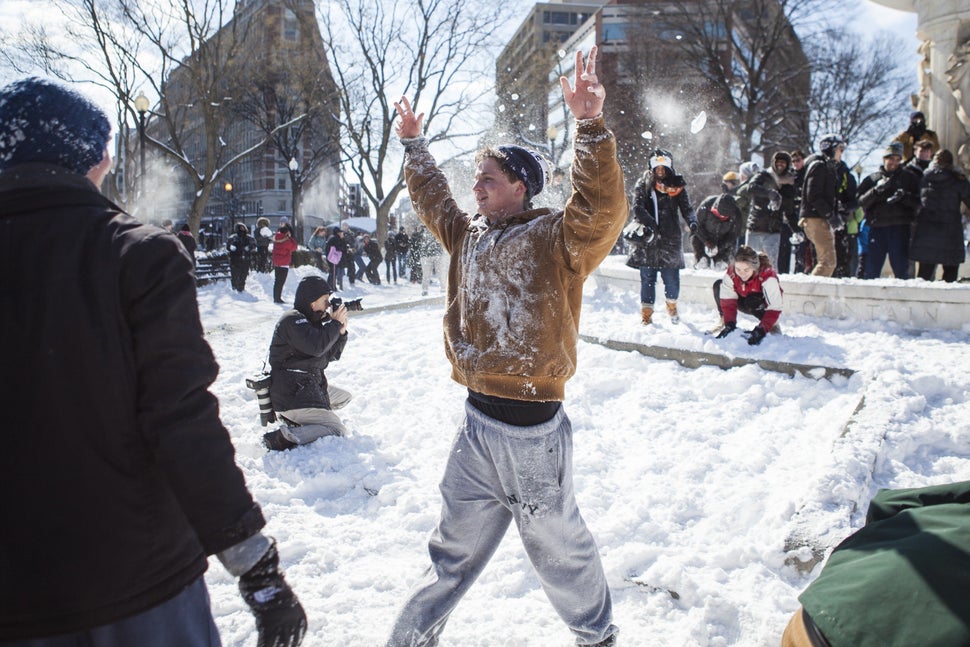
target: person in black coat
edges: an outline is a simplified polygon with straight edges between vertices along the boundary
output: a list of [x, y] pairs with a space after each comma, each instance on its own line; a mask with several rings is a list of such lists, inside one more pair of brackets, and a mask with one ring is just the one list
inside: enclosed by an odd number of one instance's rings
[[196, 265], [195, 253], [198, 246], [197, 242], [192, 234], [188, 223], [184, 223], [180, 228], [177, 234], [178, 239], [182, 244], [188, 253], [192, 261], [193, 269]]
[[190, 258], [176, 236], [132, 218], [98, 191], [111, 166], [108, 119], [101, 110], [75, 92], [46, 81], [27, 78], [0, 89], [0, 219], [2, 262], [31, 281], [5, 281], [0, 318], [3, 363], [10, 373], [0, 393], [5, 429], [0, 465], [3, 482], [3, 526], [0, 535], [0, 642], [45, 647], [56, 645], [136, 645], [148, 647], [219, 644], [203, 577], [209, 555], [216, 554], [238, 581], [241, 593], [255, 616], [260, 644], [300, 644], [307, 625], [303, 610], [281, 573], [275, 543], [260, 532], [266, 522], [234, 460], [234, 449], [210, 389], [219, 369], [203, 334]]
[[837, 266], [837, 258], [833, 222], [837, 222], [839, 217], [838, 206], [839, 180], [837, 171], [847, 142], [840, 135], [833, 133], [823, 136], [819, 141], [819, 153], [809, 156], [805, 161], [798, 225], [814, 247], [816, 263], [811, 275], [828, 277], [832, 276]]
[[914, 218], [916, 209], [919, 205], [919, 183], [914, 174], [906, 171], [901, 165], [903, 146], [897, 142], [893, 142], [884, 151], [882, 168], [863, 179], [858, 188], [858, 203], [864, 210], [869, 229], [865, 271], [864, 278], [869, 279], [879, 278], [887, 255], [895, 278], [909, 279], [908, 258], [911, 224]]
[[789, 273], [791, 269], [792, 244], [791, 239], [795, 232], [799, 232], [796, 203], [797, 203], [796, 175], [790, 154], [783, 151], [777, 151], [772, 157], [770, 172], [778, 188], [781, 199], [781, 211], [783, 219], [776, 268], [778, 273]]
[[249, 234], [247, 226], [243, 223], [237, 223], [235, 233], [227, 240], [227, 249], [229, 253], [231, 287], [238, 292], [244, 291], [253, 256], [257, 250], [257, 246], [255, 238]]
[[917, 277], [929, 281], [934, 280], [937, 264], [942, 265], [942, 279], [947, 282], [957, 281], [959, 265], [965, 261], [966, 253], [960, 202], [970, 209], [970, 183], [965, 176], [953, 167], [954, 159], [951, 151], [943, 149], [934, 156], [933, 164], [924, 172], [920, 192], [920, 206], [916, 215], [914, 231], [909, 254], [911, 260], [918, 262]]
[[[796, 274], [805, 273], [811, 269], [814, 264], [814, 255], [813, 246], [807, 239], [797, 222], [801, 210], [802, 194], [806, 169], [805, 164], [806, 154], [798, 148], [790, 152], [793, 175], [794, 197], [794, 211], [797, 230], [792, 232], [789, 239], [793, 261], [791, 271]], [[782, 273], [783, 264], [779, 264], [779, 273]]]
[[398, 265], [398, 273], [402, 279], [406, 277], [407, 263], [407, 258], [409, 253], [410, 241], [403, 224], [395, 236], [396, 250], [396, 254]]
[[287, 449], [311, 442], [321, 437], [332, 435], [342, 436], [348, 433], [341, 419], [332, 411], [347, 404], [352, 397], [350, 393], [329, 384], [325, 371], [330, 362], [339, 360], [347, 342], [347, 306], [342, 304], [335, 308], [330, 304], [331, 290], [327, 281], [320, 276], [308, 276], [303, 278], [297, 288], [293, 308], [284, 313], [276, 325], [269, 350], [272, 380], [270, 394], [274, 410], [286, 424], [279, 429], [264, 436], [264, 443], [272, 450]]
[[380, 284], [379, 266], [383, 260], [383, 256], [380, 249], [380, 244], [368, 234], [364, 234], [363, 239], [362, 251], [367, 256], [368, 261], [364, 271], [369, 282], [376, 285]]
[[396, 257], [397, 252], [396, 237], [392, 230], [387, 236], [384, 243], [384, 257], [386, 282], [390, 284], [393, 276], [393, 280], [396, 285], [398, 275]]
[[649, 160], [650, 169], [644, 173], [636, 185], [633, 203], [633, 227], [643, 232], [639, 239], [627, 237], [634, 245], [626, 263], [630, 267], [639, 269], [641, 278], [641, 322], [646, 325], [651, 324], [655, 300], [656, 280], [658, 272], [663, 280], [668, 314], [674, 322], [678, 321], [677, 302], [680, 284], [679, 273], [685, 266], [679, 217], [687, 224], [692, 234], [697, 232], [697, 222], [688, 195], [683, 177], [675, 173], [671, 153], [657, 148]]
[[738, 186], [738, 177], [736, 173], [730, 172], [723, 176], [721, 185], [722, 193], [707, 197], [699, 206], [696, 212], [698, 227], [696, 233], [691, 235], [691, 242], [695, 258], [695, 268], [700, 267], [701, 261], [705, 261], [708, 267], [714, 267], [716, 263], [730, 264], [739, 225], [742, 219], [741, 213], [734, 199], [733, 190]]
[[262, 273], [269, 273], [272, 268], [271, 255], [269, 248], [273, 238], [273, 233], [270, 227], [270, 222], [268, 218], [259, 216], [254, 227], [254, 236], [257, 246], [257, 251], [253, 263], [255, 271]]

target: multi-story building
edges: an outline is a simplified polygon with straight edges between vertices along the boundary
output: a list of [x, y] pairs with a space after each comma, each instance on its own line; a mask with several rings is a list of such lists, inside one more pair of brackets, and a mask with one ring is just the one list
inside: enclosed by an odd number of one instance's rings
[[[807, 102], [810, 82], [808, 61], [792, 28], [780, 29], [770, 58], [764, 62], [778, 86], [764, 89], [769, 95], [751, 116], [753, 123], [740, 124], [722, 89], [702, 70], [703, 65], [713, 65], [712, 61], [690, 60], [684, 38], [706, 39], [701, 45], [715, 50], [719, 73], [727, 77], [732, 91], [741, 91], [742, 77], [732, 78], [736, 58], [751, 57], [747, 44], [760, 51], [764, 35], [751, 33], [765, 24], [764, 17], [751, 14], [751, 7], [738, 2], [732, 11], [689, 11], [691, 0], [611, 0], [599, 7], [557, 47], [567, 53], [547, 65], [544, 103], [532, 114], [545, 114], [547, 121], [537, 122], [536, 131], [568, 141], [572, 129], [557, 79], [562, 75], [572, 76], [575, 50], [587, 52], [593, 44], [598, 46], [597, 74], [609, 93], [604, 112], [609, 126], [618, 136], [618, 156], [630, 188], [645, 169], [652, 149], [661, 147], [673, 153], [676, 170], [687, 177], [694, 203], [717, 190], [722, 173], [737, 168], [742, 156], [770, 157], [774, 151], [805, 146], [807, 138]], [[725, 0], [696, 0], [698, 6], [726, 8]], [[772, 0], [758, 0], [758, 4], [774, 12]], [[751, 144], [745, 156], [738, 142], [744, 139]], [[560, 151], [546, 144], [543, 149], [557, 158]], [[528, 33], [534, 14], [518, 32]], [[776, 25], [787, 25], [780, 13], [774, 16]], [[502, 55], [518, 56], [511, 44]], [[750, 137], [740, 137], [743, 127], [750, 128]], [[687, 24], [695, 18], [704, 24]], [[533, 141], [543, 142], [542, 133]]]
[[[179, 146], [197, 168], [206, 168], [205, 157], [211, 153], [203, 131], [204, 107], [195, 106], [197, 77], [188, 69], [206, 55], [220, 60], [212, 67], [224, 76], [214, 82], [224, 95], [221, 100], [218, 164], [225, 164], [239, 153], [262, 143], [277, 124], [289, 122], [302, 113], [307, 115], [250, 154], [224, 169], [206, 207], [202, 227], [224, 240], [232, 220], [253, 224], [258, 216], [268, 216], [274, 226], [282, 218], [294, 219], [294, 200], [300, 205], [297, 219], [307, 234], [317, 225], [340, 219], [340, 208], [349, 203], [347, 187], [339, 170], [339, 127], [330, 104], [336, 91], [316, 17], [313, 0], [237, 0], [233, 19], [203, 44], [194, 56], [172, 71], [164, 83], [165, 105], [185, 107], [178, 117]], [[153, 217], [184, 221], [197, 189], [178, 165], [167, 165], [178, 188], [170, 201], [158, 204]], [[157, 118], [149, 123], [148, 134], [162, 142], [172, 142], [172, 128]], [[149, 155], [164, 163], [165, 159], [160, 153], [149, 146]]]
[[546, 100], [550, 72], [562, 58], [560, 51], [565, 43], [605, 1], [588, 0], [552, 0], [537, 3], [498, 57], [496, 64], [496, 87], [498, 111], [496, 121], [496, 130], [514, 138], [521, 144], [540, 143], [548, 146], [546, 130], [548, 119]]

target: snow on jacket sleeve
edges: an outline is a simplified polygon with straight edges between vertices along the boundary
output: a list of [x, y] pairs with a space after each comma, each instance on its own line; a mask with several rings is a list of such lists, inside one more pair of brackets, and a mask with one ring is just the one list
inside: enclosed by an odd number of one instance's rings
[[452, 194], [447, 179], [437, 165], [427, 146], [427, 141], [423, 138], [406, 141], [404, 168], [407, 186], [417, 214], [421, 220], [441, 243], [448, 254], [452, 255], [460, 245], [471, 219], [469, 215], [460, 209]]
[[567, 202], [562, 223], [562, 242], [565, 251], [564, 258], [567, 267], [580, 276], [587, 276], [606, 258], [616, 242], [627, 220], [629, 207], [626, 197], [622, 170], [616, 159], [616, 140], [611, 131], [606, 128], [603, 117], [578, 121], [574, 147], [575, 151], [572, 173], [573, 194]]

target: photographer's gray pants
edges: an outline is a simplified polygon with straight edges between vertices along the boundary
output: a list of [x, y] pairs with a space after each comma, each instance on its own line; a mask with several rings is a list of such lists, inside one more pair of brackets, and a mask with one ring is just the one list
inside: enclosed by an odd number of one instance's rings
[[[280, 431], [287, 440], [301, 445], [310, 443], [323, 436], [346, 436], [348, 432], [341, 420], [331, 409], [319, 408], [301, 408], [275, 412], [280, 416], [299, 425], [298, 427], [282, 426]], [[351, 393], [338, 387], [328, 385], [328, 394], [332, 409], [339, 409], [346, 405], [352, 398]]]
[[[436, 645], [451, 612], [487, 564], [514, 518], [527, 554], [552, 605], [576, 637], [577, 644], [596, 644], [618, 631], [612, 623], [611, 597], [595, 542], [575, 502], [572, 475], [572, 429], [562, 407], [552, 419], [539, 425], [524, 427], [508, 425], [488, 417], [466, 402], [466, 418], [453, 444], [440, 488], [443, 500], [440, 521], [428, 544], [432, 566], [408, 597], [396, 621], [387, 647], [423, 647]], [[493, 636], [496, 645], [513, 636]]]

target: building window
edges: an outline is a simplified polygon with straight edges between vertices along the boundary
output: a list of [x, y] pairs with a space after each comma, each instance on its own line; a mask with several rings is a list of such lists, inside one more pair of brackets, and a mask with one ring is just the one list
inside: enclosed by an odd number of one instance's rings
[[543, 11], [543, 22], [547, 24], [570, 25], [575, 25], [577, 22], [577, 14], [575, 13], [556, 11]]
[[282, 24], [283, 31], [282, 36], [285, 41], [294, 42], [298, 40], [299, 29], [298, 28], [298, 19], [295, 13], [289, 9], [284, 9], [284, 14]]
[[278, 204], [278, 211], [280, 212], [284, 212], [284, 214], [287, 210], [287, 201], [285, 200], [280, 200]]
[[287, 188], [286, 183], [286, 179], [281, 177], [282, 178], [278, 178], [278, 184], [277, 188], [281, 190], [285, 190]]
[[607, 23], [603, 25], [602, 38], [604, 43], [608, 42], [612, 43], [621, 42], [626, 42], [626, 33], [629, 25], [626, 23]]

